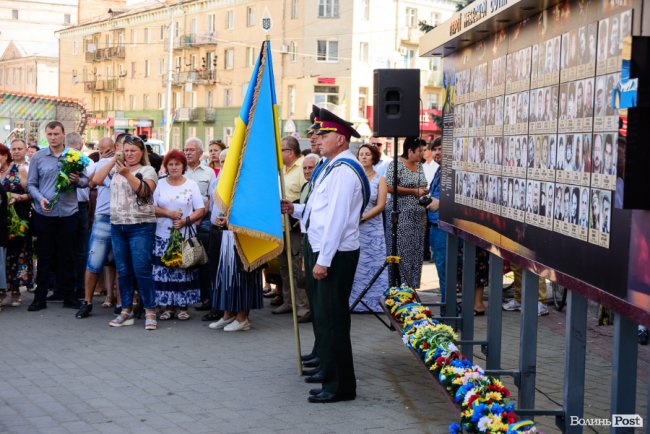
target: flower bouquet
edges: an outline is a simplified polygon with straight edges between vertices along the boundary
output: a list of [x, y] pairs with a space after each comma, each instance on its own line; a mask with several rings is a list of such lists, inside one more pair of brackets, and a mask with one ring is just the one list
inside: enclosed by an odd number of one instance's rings
[[90, 160], [88, 157], [78, 150], [70, 148], [66, 148], [59, 158], [59, 162], [61, 163], [61, 168], [57, 176], [55, 183], [55, 195], [49, 202], [48, 209], [52, 209], [57, 201], [61, 193], [70, 192], [75, 188], [70, 181], [69, 176], [72, 173], [81, 173], [90, 164]]
[[182, 245], [184, 238], [180, 230], [174, 228], [170, 228], [171, 232], [169, 242], [165, 251], [161, 257], [161, 263], [168, 267], [179, 267], [183, 264]]
[[[13, 204], [8, 206], [8, 233], [9, 241], [19, 237], [24, 237], [27, 233], [29, 226], [27, 221], [20, 218], [16, 212]], [[7, 193], [8, 199], [11, 202], [11, 193]]]

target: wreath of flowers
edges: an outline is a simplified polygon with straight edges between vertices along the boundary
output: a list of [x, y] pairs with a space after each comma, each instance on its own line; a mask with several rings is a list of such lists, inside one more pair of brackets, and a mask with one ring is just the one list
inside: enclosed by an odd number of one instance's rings
[[460, 408], [461, 418], [460, 423], [451, 423], [449, 429], [452, 434], [459, 433], [463, 431], [471, 433], [488, 433], [527, 434], [538, 432], [531, 420], [518, 421], [514, 411], [514, 404], [509, 401], [510, 392], [498, 379], [486, 375], [481, 367], [473, 364], [463, 355], [455, 344], [458, 338], [453, 328], [434, 320], [430, 310], [417, 301], [416, 293], [411, 287], [403, 286], [390, 288], [385, 293], [385, 305], [393, 317], [402, 324], [402, 339], [406, 346], [416, 351], [426, 366], [437, 378]]

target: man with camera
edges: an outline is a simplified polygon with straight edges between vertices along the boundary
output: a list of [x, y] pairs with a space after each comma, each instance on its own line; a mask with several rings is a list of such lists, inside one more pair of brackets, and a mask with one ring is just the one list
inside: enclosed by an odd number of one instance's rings
[[431, 150], [433, 159], [439, 166], [430, 185], [428, 196], [423, 196], [420, 200], [430, 199], [430, 203], [427, 206], [427, 219], [430, 225], [429, 234], [429, 241], [439, 279], [441, 295], [441, 302], [445, 303], [445, 275], [446, 241], [446, 232], [442, 231], [438, 226], [439, 216], [439, 205], [442, 162], [442, 149], [441, 138], [437, 137], [432, 143]]

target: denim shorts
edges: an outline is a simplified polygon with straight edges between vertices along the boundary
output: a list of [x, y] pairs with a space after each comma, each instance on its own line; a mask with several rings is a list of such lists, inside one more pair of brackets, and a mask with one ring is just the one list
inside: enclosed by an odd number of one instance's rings
[[94, 221], [90, 237], [87, 264], [87, 269], [92, 272], [97, 274], [101, 272], [106, 262], [112, 255], [111, 225], [110, 223], [110, 215], [96, 215]]

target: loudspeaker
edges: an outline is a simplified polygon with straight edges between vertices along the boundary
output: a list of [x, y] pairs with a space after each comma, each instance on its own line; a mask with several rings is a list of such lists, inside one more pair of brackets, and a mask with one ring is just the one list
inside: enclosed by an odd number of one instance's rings
[[374, 137], [418, 137], [420, 132], [419, 111], [420, 69], [375, 69], [374, 74], [374, 86], [373, 101], [374, 105], [373, 116]]

